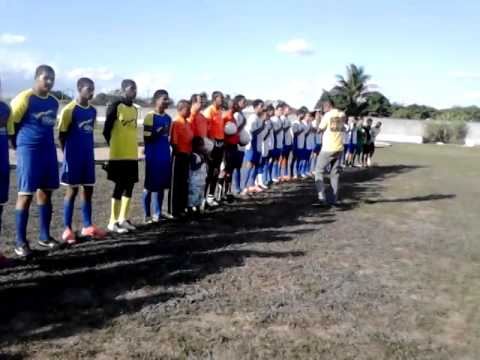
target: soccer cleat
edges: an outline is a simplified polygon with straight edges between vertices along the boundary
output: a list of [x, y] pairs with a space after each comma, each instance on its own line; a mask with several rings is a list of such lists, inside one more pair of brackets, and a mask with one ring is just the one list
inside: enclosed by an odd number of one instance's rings
[[209, 195], [206, 200], [206, 205], [209, 207], [218, 207], [219, 205], [219, 204], [215, 199], [213, 196]]
[[27, 258], [31, 256], [32, 255], [32, 251], [29, 246], [30, 245], [26, 244], [22, 246], [16, 246], [14, 249], [15, 254], [20, 257], [23, 258]]
[[107, 230], [113, 233], [122, 234], [128, 233], [128, 230], [120, 227], [118, 223], [113, 223], [115, 224], [110, 224], [107, 226]]
[[54, 250], [60, 247], [60, 243], [53, 238], [54, 237], [49, 237], [49, 239], [45, 240], [38, 240], [38, 244], [43, 247], [46, 248]]
[[74, 233], [70, 228], [66, 228], [63, 233], [62, 236], [62, 240], [68, 244], [75, 244], [76, 242], [75, 234]]
[[129, 231], [135, 231], [136, 229], [136, 227], [134, 225], [133, 226], [129, 220], [125, 220], [119, 223], [119, 225], [120, 227], [125, 229]]
[[81, 235], [85, 237], [90, 237], [96, 239], [103, 239], [107, 236], [107, 232], [104, 230], [94, 225], [91, 226], [86, 228], [82, 228]]

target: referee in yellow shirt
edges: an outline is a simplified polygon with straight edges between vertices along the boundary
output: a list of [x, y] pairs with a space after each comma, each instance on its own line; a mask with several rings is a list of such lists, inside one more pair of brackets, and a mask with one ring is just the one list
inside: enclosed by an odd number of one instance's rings
[[112, 181], [115, 185], [111, 202], [111, 215], [109, 223], [107, 227], [109, 231], [117, 233], [125, 233], [136, 229], [128, 219], [129, 209], [133, 191], [134, 184], [138, 181], [138, 156], [137, 127], [138, 111], [133, 102], [136, 97], [137, 91], [136, 83], [133, 80], [127, 79], [121, 82], [122, 99], [113, 103], [108, 107], [103, 134], [109, 147], [109, 161], [107, 167], [108, 179]]
[[[345, 125], [346, 121], [346, 114], [334, 108], [334, 104], [332, 100], [327, 100], [323, 105], [323, 110], [325, 114], [322, 119], [317, 130], [319, 132], [323, 132], [323, 143], [321, 151], [318, 158], [315, 170], [315, 183], [318, 194], [319, 206], [333, 205], [338, 205], [338, 193], [340, 173], [340, 162], [344, 148], [343, 141], [344, 133], [346, 129]], [[330, 176], [330, 181], [333, 193], [333, 197], [327, 202], [324, 183], [324, 175], [329, 164], [331, 165]]]

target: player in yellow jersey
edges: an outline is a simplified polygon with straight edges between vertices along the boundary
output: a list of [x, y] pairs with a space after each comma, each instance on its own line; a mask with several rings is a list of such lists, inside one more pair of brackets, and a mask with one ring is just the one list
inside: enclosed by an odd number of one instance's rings
[[103, 134], [109, 146], [109, 161], [107, 167], [108, 179], [112, 181], [115, 185], [111, 202], [111, 215], [108, 227], [109, 231], [117, 233], [124, 233], [137, 229], [131, 223], [128, 218], [130, 204], [132, 196], [134, 184], [138, 181], [138, 154], [137, 127], [138, 111], [133, 102], [137, 94], [137, 88], [136, 84], [133, 80], [127, 79], [121, 82], [122, 99], [111, 104], [108, 108]]

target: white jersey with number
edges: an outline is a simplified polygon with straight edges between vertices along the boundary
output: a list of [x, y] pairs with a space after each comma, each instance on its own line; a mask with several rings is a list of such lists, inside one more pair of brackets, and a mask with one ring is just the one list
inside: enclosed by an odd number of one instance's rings
[[264, 129], [257, 134], [255, 139], [254, 132], [263, 127], [263, 120], [259, 118], [257, 114], [252, 114], [247, 118], [247, 123], [245, 128], [250, 134], [253, 140], [247, 145], [246, 149], [252, 149], [256, 151], [262, 151], [263, 140], [265, 129]]
[[284, 139], [283, 122], [280, 117], [276, 116], [272, 116], [271, 120], [273, 127], [274, 136], [275, 140], [275, 148], [278, 149], [282, 149], [283, 147]]
[[294, 143], [293, 142], [292, 121], [286, 116], [285, 115], [281, 118], [283, 123], [284, 141], [284, 145], [286, 146], [290, 146]]

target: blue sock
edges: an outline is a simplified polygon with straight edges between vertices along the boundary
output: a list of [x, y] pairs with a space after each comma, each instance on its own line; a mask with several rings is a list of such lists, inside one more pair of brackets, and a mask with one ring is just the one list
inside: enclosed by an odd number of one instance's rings
[[40, 225], [39, 234], [39, 239], [45, 241], [49, 239], [50, 237], [50, 225], [52, 217], [52, 207], [51, 203], [46, 203], [48, 204], [38, 205], [39, 215], [39, 221]]
[[72, 222], [74, 210], [74, 200], [73, 198], [71, 199], [64, 199], [64, 224], [65, 228], [72, 228]]
[[242, 191], [248, 187], [248, 184], [250, 173], [251, 168], [246, 167], [242, 167], [240, 170], [240, 179], [241, 177], [240, 186], [241, 191]]
[[272, 175], [274, 179], [278, 179], [279, 177], [279, 165], [278, 161], [277, 161], [273, 163], [272, 168]]
[[247, 185], [247, 187], [252, 187], [255, 185], [255, 181], [256, 177], [258, 174], [258, 169], [256, 166], [249, 169]]
[[272, 181], [273, 178], [275, 178], [275, 176], [273, 172], [274, 167], [274, 163], [272, 160], [268, 165], [268, 171], [269, 177], [269, 181]]
[[27, 244], [26, 232], [28, 223], [29, 212], [25, 209], [16, 209], [15, 211], [16, 225], [16, 246], [20, 247]]
[[269, 170], [268, 161], [266, 161], [263, 166], [262, 171], [262, 180], [265, 185], [268, 185], [269, 181], [269, 177], [268, 172]]
[[234, 169], [233, 174], [232, 185], [235, 190], [235, 192], [239, 192], [238, 193], [242, 191], [241, 186], [241, 173], [240, 169], [236, 168], [238, 169]]
[[144, 190], [142, 196], [142, 200], [144, 211], [145, 217], [150, 217], [151, 215], [151, 193], [150, 191]]
[[81, 207], [82, 211], [83, 227], [86, 228], [93, 226], [92, 221], [92, 202], [90, 201], [83, 201]]
[[162, 208], [164, 196], [164, 190], [162, 190], [153, 194], [153, 204], [154, 216], [160, 219], [161, 215]]

